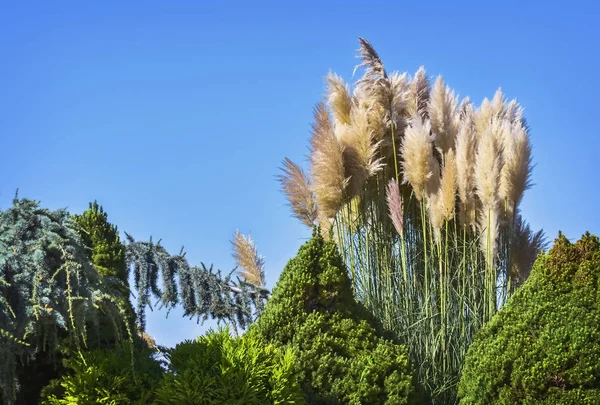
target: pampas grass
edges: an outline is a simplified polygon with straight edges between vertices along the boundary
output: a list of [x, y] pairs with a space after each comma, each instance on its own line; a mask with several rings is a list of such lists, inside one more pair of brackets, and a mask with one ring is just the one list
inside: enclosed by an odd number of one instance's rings
[[424, 196], [426, 191], [430, 192], [435, 189], [435, 182], [436, 162], [433, 155], [433, 137], [431, 134], [431, 125], [429, 121], [417, 116], [411, 119], [404, 135], [403, 144], [401, 148], [401, 155], [403, 163], [404, 181], [405, 184], [410, 184], [414, 192], [416, 198], [420, 201]]
[[326, 78], [327, 85], [328, 103], [332, 111], [334, 119], [341, 124], [350, 124], [350, 114], [352, 99], [349, 87], [344, 83], [343, 79], [334, 73], [330, 73]]
[[414, 78], [410, 82], [408, 98], [407, 99], [407, 108], [408, 116], [416, 116], [418, 115], [425, 119], [429, 118], [428, 113], [428, 109], [430, 93], [430, 84], [426, 74], [425, 68], [422, 65], [415, 74]]
[[498, 141], [502, 132], [501, 123], [496, 119], [491, 119], [479, 140], [475, 162], [475, 178], [477, 194], [481, 203], [481, 210], [479, 216], [479, 226], [481, 246], [483, 251], [487, 253], [486, 259], [491, 266], [494, 262], [497, 248], [496, 241], [498, 235], [499, 203], [498, 189], [503, 156], [501, 146]]
[[363, 38], [358, 38], [360, 46], [358, 58], [362, 60], [360, 64], [356, 66], [355, 70], [361, 67], [365, 67], [365, 78], [387, 78], [387, 74], [381, 59], [369, 41]]
[[391, 179], [388, 184], [386, 190], [386, 199], [389, 211], [389, 215], [396, 231], [402, 237], [404, 236], [403, 227], [403, 222], [402, 203], [400, 194], [400, 190], [397, 182], [393, 179]]
[[348, 180], [344, 175], [345, 171], [343, 157], [344, 150], [334, 135], [333, 126], [324, 105], [320, 104], [315, 108], [314, 116], [315, 120], [313, 127], [313, 133], [311, 141], [312, 148], [311, 159], [311, 170], [313, 182], [313, 189], [320, 215], [324, 218], [333, 218], [341, 206], [344, 193]]
[[503, 126], [503, 149], [504, 163], [501, 173], [499, 192], [500, 199], [505, 203], [505, 213], [507, 218], [512, 219], [516, 207], [520, 203], [524, 193], [531, 185], [530, 175], [532, 168], [531, 148], [528, 131], [522, 124], [521, 120], [514, 122], [509, 117]]
[[457, 123], [458, 125], [457, 106], [458, 102], [456, 97], [451, 89], [445, 85], [442, 77], [438, 76], [431, 92], [431, 97], [429, 105], [429, 115], [433, 132], [435, 135], [435, 145], [444, 153], [453, 148], [458, 130]]
[[339, 124], [335, 128], [336, 137], [343, 149], [343, 162], [346, 169], [345, 174], [349, 179], [351, 186], [354, 195], [359, 194], [363, 184], [369, 178], [377, 174], [382, 168], [381, 158], [378, 157], [378, 150], [381, 144], [375, 140], [374, 133], [369, 124], [369, 119], [368, 110], [364, 108], [355, 108], [350, 115], [350, 125]]
[[442, 215], [444, 221], [449, 221], [454, 219], [456, 202], [457, 182], [457, 169], [454, 149], [450, 149], [444, 158], [444, 166], [442, 172], [442, 176], [440, 188], [440, 199]]
[[256, 247], [251, 237], [242, 235], [239, 231], [236, 231], [232, 242], [233, 248], [233, 256], [236, 261], [237, 265], [240, 269], [238, 273], [245, 281], [256, 286], [261, 287], [265, 287], [265, 281], [264, 266], [265, 262], [263, 257], [258, 255]]
[[468, 100], [463, 103], [461, 110], [461, 124], [457, 135], [456, 148], [457, 183], [460, 202], [460, 212], [459, 210], [460, 223], [470, 228], [474, 228], [476, 223], [475, 167], [473, 157], [475, 156], [477, 147], [473, 118], [473, 107]]
[[511, 254], [509, 268], [509, 276], [514, 282], [513, 288], [520, 286], [528, 277], [536, 258], [548, 245], [545, 235], [542, 231], [534, 232], [531, 229], [529, 224], [524, 220], [520, 214], [517, 213], [514, 224], [513, 236], [511, 240]]
[[[314, 222], [319, 223], [323, 234], [334, 238], [347, 265], [357, 299], [407, 346], [420, 381], [432, 396], [434, 404], [453, 404], [456, 398], [456, 388], [464, 356], [476, 331], [491, 317], [527, 275], [534, 256], [543, 242], [543, 232], [534, 234], [517, 214], [524, 191], [529, 187], [532, 167], [530, 141], [521, 106], [514, 100], [508, 102], [500, 89], [491, 100], [485, 99], [477, 109], [467, 96], [459, 104], [455, 92], [439, 77], [431, 89], [424, 67], [420, 68], [412, 78], [396, 72], [388, 74], [379, 55], [368, 41], [360, 39], [359, 57], [365, 72], [352, 87], [335, 74], [327, 76], [327, 104], [317, 104], [310, 143], [310, 171], [306, 178], [298, 166], [284, 160], [282, 183], [293, 213], [309, 226]], [[306, 209], [313, 194], [317, 209]]]
[[302, 168], [286, 157], [283, 162], [282, 170], [283, 174], [277, 177], [282, 187], [282, 191], [286, 195], [288, 203], [292, 210], [294, 216], [308, 226], [312, 227], [317, 219], [317, 207], [312, 185], [311, 181]]

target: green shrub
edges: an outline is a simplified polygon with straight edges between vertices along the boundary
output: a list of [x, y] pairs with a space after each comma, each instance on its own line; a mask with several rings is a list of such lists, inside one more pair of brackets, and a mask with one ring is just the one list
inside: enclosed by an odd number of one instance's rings
[[11, 403], [26, 404], [39, 399], [39, 391], [50, 379], [58, 377], [55, 371], [59, 345], [81, 348], [85, 342], [99, 334], [98, 318], [103, 314], [107, 314], [106, 319], [112, 321], [105, 332], [110, 332], [114, 321], [115, 331], [123, 326], [125, 311], [123, 302], [113, 298], [119, 293], [115, 286], [119, 282], [108, 277], [102, 279], [86, 254], [86, 247], [80, 237], [77, 226], [65, 210], [50, 211], [41, 207], [38, 202], [16, 196], [11, 207], [0, 212], [0, 403]]
[[194, 341], [186, 341], [178, 345], [166, 355], [170, 361], [171, 374], [167, 375], [156, 393], [156, 404], [161, 405], [241, 404], [245, 405], [288, 404], [303, 404], [304, 400], [294, 372], [294, 359], [291, 351], [279, 351], [273, 346], [265, 346], [261, 340], [251, 336], [243, 336], [239, 338], [232, 338], [227, 327], [216, 332], [211, 331], [206, 335]]
[[134, 404], [139, 405], [152, 403], [154, 389], [162, 377], [163, 370], [159, 362], [154, 358], [152, 349], [138, 345], [132, 348], [131, 343], [123, 342], [113, 349], [109, 350], [96, 350], [80, 355], [76, 353], [64, 361], [66, 368], [69, 372], [61, 378], [54, 381], [42, 391], [43, 405], [85, 405], [100, 404], [123, 405]]
[[125, 247], [119, 237], [118, 230], [116, 226], [108, 222], [107, 218], [107, 214], [99, 204], [95, 201], [89, 204], [89, 208], [80, 215], [74, 215], [73, 218], [77, 224], [83, 241], [89, 250], [88, 255], [90, 259], [97, 269], [101, 276], [115, 277], [121, 280], [127, 287], [129, 283], [128, 278], [128, 272], [125, 255]]
[[538, 257], [531, 276], [509, 301], [505, 307], [478, 333], [468, 352], [459, 388], [460, 404], [600, 404], [600, 240], [588, 233], [573, 245], [561, 234], [549, 253]]
[[401, 404], [414, 403], [415, 390], [405, 347], [383, 338], [380, 328], [361, 305], [355, 301], [345, 267], [334, 243], [325, 241], [316, 231], [312, 239], [302, 246], [297, 256], [291, 260], [283, 271], [263, 314], [248, 332], [261, 336], [266, 342], [293, 349], [304, 392], [309, 404]]

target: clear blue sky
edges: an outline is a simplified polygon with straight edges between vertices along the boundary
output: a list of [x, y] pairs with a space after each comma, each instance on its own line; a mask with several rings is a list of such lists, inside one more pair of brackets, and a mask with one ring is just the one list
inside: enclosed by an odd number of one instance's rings
[[[251, 234], [267, 260], [268, 286], [272, 287], [287, 261], [311, 233], [290, 216], [274, 176], [284, 156], [303, 162], [307, 152], [312, 107], [323, 93], [323, 77], [331, 69], [351, 81], [359, 35], [371, 40], [389, 69], [412, 72], [424, 64], [430, 75], [442, 74], [455, 91], [478, 102], [501, 86], [508, 97], [520, 99], [532, 130], [535, 166], [533, 179], [536, 184], [526, 195], [522, 209], [534, 228], [544, 227], [552, 240], [560, 229], [570, 238], [577, 238], [587, 230], [599, 234], [600, 115], [600, 7], [594, 2], [508, 2], [491, 7], [479, 2], [356, 2], [157, 2], [6, 2], [0, 2], [0, 208], [7, 209], [17, 187], [21, 197], [36, 199], [49, 208], [67, 207], [74, 213], [83, 211], [96, 198], [108, 212], [109, 220], [138, 239], [159, 238], [172, 253], [185, 244], [191, 264], [207, 263], [228, 271], [234, 266], [229, 243], [235, 230]], [[163, 313], [150, 314], [148, 330], [162, 344], [172, 345], [181, 340], [198, 336], [204, 329], [174, 313], [166, 321]]]

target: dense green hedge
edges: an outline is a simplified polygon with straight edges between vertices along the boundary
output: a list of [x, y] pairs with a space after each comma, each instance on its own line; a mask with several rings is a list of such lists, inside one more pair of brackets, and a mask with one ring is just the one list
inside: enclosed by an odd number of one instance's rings
[[92, 405], [96, 404], [133, 405], [151, 404], [154, 397], [154, 390], [161, 379], [164, 372], [159, 362], [155, 358], [152, 350], [137, 341], [134, 345], [128, 342], [122, 342], [113, 349], [103, 350], [96, 350], [80, 354], [75, 352], [64, 360], [67, 372], [64, 376], [57, 380], [52, 381], [42, 392], [42, 405]]
[[236, 405], [305, 404], [293, 367], [294, 359], [291, 351], [280, 351], [271, 345], [265, 346], [262, 341], [250, 335], [232, 339], [227, 328], [216, 332], [210, 332], [194, 341], [184, 341], [168, 354], [172, 373], [167, 375], [156, 392], [157, 399], [155, 405], [218, 405], [225, 404]]
[[315, 233], [312, 239], [302, 246], [297, 256], [291, 259], [283, 271], [263, 314], [248, 332], [259, 335], [267, 342], [283, 347], [291, 347], [294, 351], [303, 389], [309, 404], [403, 404], [416, 403], [415, 386], [404, 347], [382, 337], [378, 327], [362, 306], [355, 301], [345, 267], [335, 245]]
[[563, 235], [559, 236], [550, 252], [539, 257], [528, 280], [516, 293], [507, 304], [477, 335], [468, 352], [459, 387], [460, 405], [491, 404], [600, 404], [600, 243], [598, 238], [587, 233], [576, 244], [571, 244]]

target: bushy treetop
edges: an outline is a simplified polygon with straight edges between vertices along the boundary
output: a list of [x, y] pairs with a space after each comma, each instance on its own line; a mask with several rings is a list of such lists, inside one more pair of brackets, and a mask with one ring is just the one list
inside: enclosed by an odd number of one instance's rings
[[530, 277], [505, 306], [478, 334], [468, 352], [459, 388], [460, 404], [600, 404], [600, 240], [587, 232], [577, 243], [571, 244], [564, 235], [560, 234], [551, 250], [537, 259]]
[[249, 333], [256, 333], [269, 343], [293, 348], [307, 402], [313, 404], [340, 404], [344, 403], [401, 404], [411, 403], [411, 397], [415, 391], [405, 348], [383, 338], [377, 327], [361, 305], [355, 301], [345, 267], [334, 243], [325, 241], [317, 231], [310, 240], [302, 246], [297, 256], [291, 259], [283, 271], [263, 314], [250, 328]]
[[0, 212], [0, 398], [9, 402], [16, 394], [15, 374], [17, 362], [31, 362], [40, 352], [53, 353], [61, 340], [67, 338], [70, 345], [77, 347], [86, 340], [86, 322], [96, 321], [99, 308], [117, 318], [124, 310], [114, 298], [116, 294], [112, 287], [119, 282], [105, 284], [87, 257], [86, 248], [79, 235], [76, 224], [69, 218], [66, 210], [51, 211], [40, 207], [36, 201], [15, 198], [12, 208]]
[[264, 345], [262, 341], [254, 335], [247, 335], [237, 338], [232, 338], [227, 327], [218, 331], [211, 331], [194, 341], [184, 341], [166, 354], [170, 361], [170, 371], [156, 392], [156, 405], [235, 404], [246, 405], [305, 404], [294, 368], [294, 358], [291, 350], [280, 350], [271, 345]]
[[108, 221], [107, 214], [99, 204], [95, 201], [89, 204], [89, 209], [80, 215], [74, 215], [73, 218], [77, 224], [82, 238], [85, 244], [89, 249], [89, 256], [101, 275], [115, 277], [119, 278], [124, 284], [128, 285], [128, 274], [125, 256], [125, 246], [121, 241], [119, 236], [117, 227]]

